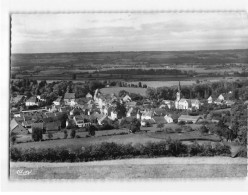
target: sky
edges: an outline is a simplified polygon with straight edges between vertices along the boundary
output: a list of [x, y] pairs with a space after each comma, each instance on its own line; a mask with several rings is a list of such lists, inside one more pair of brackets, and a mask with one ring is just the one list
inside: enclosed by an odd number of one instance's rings
[[207, 50], [244, 49], [248, 48], [248, 14], [243, 12], [197, 13], [178, 13], [92, 13], [70, 14], [13, 14], [11, 17], [11, 53], [47, 53], [70, 52], [84, 52], [131, 51], [169, 51], [192, 50]]

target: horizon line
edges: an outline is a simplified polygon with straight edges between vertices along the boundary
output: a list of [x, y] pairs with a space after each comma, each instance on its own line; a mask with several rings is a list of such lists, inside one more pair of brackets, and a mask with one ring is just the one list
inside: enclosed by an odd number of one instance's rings
[[68, 53], [113, 53], [136, 52], [186, 52], [203, 51], [220, 51], [237, 50], [248, 50], [248, 48], [238, 48], [236, 49], [215, 49], [211, 50], [211, 49], [190, 50], [148, 50], [126, 51], [75, 51], [69, 52], [71, 51], [59, 52], [42, 52], [20, 53], [11, 53], [11, 55], [14, 54], [19, 54], [23, 55], [28, 54], [51, 54]]

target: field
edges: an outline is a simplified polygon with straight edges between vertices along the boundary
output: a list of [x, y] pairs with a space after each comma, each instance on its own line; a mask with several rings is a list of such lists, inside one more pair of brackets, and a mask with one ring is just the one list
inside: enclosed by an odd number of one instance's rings
[[[188, 141], [200, 140], [207, 141], [211, 141], [218, 142], [221, 140], [217, 136], [211, 135], [201, 135], [198, 131], [194, 131], [181, 133], [176, 133], [156, 132], [152, 130], [146, 133], [144, 127], [140, 133], [133, 134], [113, 135], [102, 132], [101, 131], [97, 132], [95, 137], [84, 137], [72, 139], [73, 138], [62, 139], [46, 140], [39, 142], [34, 142], [18, 143], [13, 146], [14, 147], [25, 149], [34, 148], [49, 148], [64, 147], [73, 149], [94, 144], [99, 144], [103, 142], [113, 142], [121, 144], [129, 144], [127, 143], [135, 144], [139, 143], [144, 144], [148, 142], [157, 142], [168, 139], [168, 138], [177, 140]], [[55, 137], [59, 137], [60, 133], [55, 136]], [[111, 130], [113, 131], [117, 132], [119, 130]], [[123, 130], [123, 132], [127, 132], [127, 130]], [[62, 132], [60, 136], [62, 138]], [[82, 136], [81, 134], [77, 133], [77, 134]], [[30, 141], [31, 139], [30, 135], [29, 137]]]
[[123, 87], [110, 87], [108, 88], [102, 88], [100, 91], [104, 94], [114, 94], [118, 95], [118, 93], [122, 90], [124, 90], [130, 93], [134, 93], [142, 95], [142, 96], [146, 96], [146, 88], [139, 88]]
[[[89, 180], [93, 179], [116, 180], [132, 179], [165, 178], [198, 178], [243, 177], [247, 177], [247, 163], [245, 158], [216, 157], [186, 157], [182, 158], [168, 157], [166, 158], [140, 159], [108, 160], [109, 161], [99, 161], [79, 163], [38, 163], [16, 162], [10, 162], [10, 180], [47, 179], [76, 179]], [[22, 176], [17, 174], [18, 170], [30, 171], [30, 175]]]

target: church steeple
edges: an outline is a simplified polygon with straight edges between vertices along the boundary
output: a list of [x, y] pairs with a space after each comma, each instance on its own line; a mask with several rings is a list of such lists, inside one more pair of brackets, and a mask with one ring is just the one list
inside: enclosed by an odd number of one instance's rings
[[176, 96], [177, 99], [176, 100], [178, 101], [182, 98], [180, 97], [181, 93], [181, 87], [180, 82], [179, 80], [178, 91], [176, 94], [177, 98]]
[[178, 91], [180, 94], [181, 92], [181, 87], [180, 82], [179, 80]]

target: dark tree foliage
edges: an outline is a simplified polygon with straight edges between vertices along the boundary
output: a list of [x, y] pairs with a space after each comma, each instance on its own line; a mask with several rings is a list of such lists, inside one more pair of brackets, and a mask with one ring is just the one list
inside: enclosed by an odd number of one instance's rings
[[33, 127], [32, 130], [32, 139], [35, 141], [41, 141], [42, 139], [43, 129], [37, 127]]

